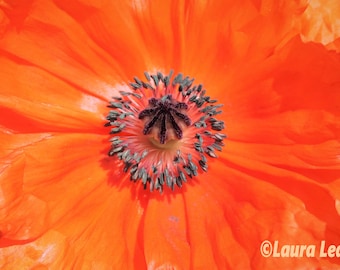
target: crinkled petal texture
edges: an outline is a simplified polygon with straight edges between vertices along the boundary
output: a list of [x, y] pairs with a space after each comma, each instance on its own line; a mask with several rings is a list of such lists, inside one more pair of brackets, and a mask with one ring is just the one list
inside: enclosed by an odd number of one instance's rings
[[324, 45], [328, 48], [340, 52], [340, 2], [336, 0], [310, 0], [306, 9], [301, 19], [301, 35], [304, 41], [311, 41], [318, 42]]
[[[278, 241], [280, 245], [315, 245], [318, 252], [322, 239], [328, 244], [340, 245], [340, 135], [340, 55], [317, 43], [303, 43], [300, 34], [310, 40], [328, 44], [337, 41], [339, 10], [333, 10], [333, 2], [310, 1], [309, 7], [304, 1], [283, 0], [199, 1], [166, 1], [27, 0], [23, 1], [1, 1], [0, 6], [0, 140], [0, 269], [296, 269], [339, 269], [340, 259], [336, 257], [321, 258], [317, 253], [313, 257], [289, 258], [264, 258], [259, 251], [263, 240]], [[228, 140], [218, 159], [209, 163], [209, 170], [174, 192], [166, 190], [163, 195], [148, 192], [129, 182], [128, 176], [119, 173], [106, 154], [109, 148], [107, 130], [103, 128], [107, 112], [106, 103], [118, 91], [115, 85], [127, 83], [134, 76], [142, 76], [144, 70], [168, 72], [171, 68], [193, 77], [205, 86], [209, 95], [224, 104], [222, 118], [225, 122]], [[313, 33], [316, 23], [330, 38]], [[331, 13], [322, 13], [323, 23], [316, 17], [318, 8]], [[303, 19], [309, 27], [303, 32], [299, 31]]]

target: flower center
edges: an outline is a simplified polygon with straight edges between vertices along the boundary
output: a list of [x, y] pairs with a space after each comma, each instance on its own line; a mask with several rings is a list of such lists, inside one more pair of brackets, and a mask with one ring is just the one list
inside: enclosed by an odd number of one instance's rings
[[139, 119], [143, 119], [148, 117], [152, 119], [144, 125], [143, 134], [145, 135], [149, 134], [154, 127], [155, 127], [158, 122], [159, 126], [159, 135], [158, 137], [161, 144], [165, 144], [167, 136], [167, 127], [171, 126], [178, 139], [182, 139], [183, 133], [181, 127], [176, 123], [176, 118], [183, 121], [188, 127], [191, 123], [191, 121], [187, 115], [181, 113], [180, 109], [188, 109], [187, 103], [182, 102], [178, 102], [172, 99], [171, 94], [163, 96], [161, 99], [151, 98], [149, 101], [150, 108], [145, 109], [139, 113]]
[[223, 133], [218, 133], [224, 129], [223, 121], [218, 120], [214, 117], [221, 113], [220, 109], [223, 105], [216, 105], [217, 100], [210, 99], [202, 85], [193, 86], [194, 80], [179, 74], [172, 79], [172, 72], [166, 76], [159, 72], [153, 75], [145, 72], [146, 82], [135, 77], [128, 90], [120, 91], [120, 95], [115, 97], [108, 107], [112, 108], [107, 117], [108, 122], [104, 126], [112, 126], [111, 134], [115, 134], [111, 139], [111, 148], [108, 154], [117, 159], [122, 166], [123, 171], [130, 174], [130, 180], [143, 183], [145, 189], [149, 185], [151, 191], [156, 189], [162, 192], [164, 186], [169, 186], [173, 191], [175, 186], [182, 187], [183, 182], [187, 182], [187, 177], [191, 178], [208, 170], [208, 159], [217, 157], [216, 151], [222, 151], [223, 141], [226, 137]]

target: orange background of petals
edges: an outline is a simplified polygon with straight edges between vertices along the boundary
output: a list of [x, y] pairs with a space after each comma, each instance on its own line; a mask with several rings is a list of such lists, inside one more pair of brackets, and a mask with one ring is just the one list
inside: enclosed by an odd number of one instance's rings
[[[154, 1], [140, 0], [113, 1], [97, 0], [17, 0], [0, 1], [0, 269], [291, 269], [339, 269], [340, 258], [264, 258], [259, 251], [263, 240], [278, 241], [282, 244], [315, 245], [319, 248], [321, 240], [340, 246], [340, 75], [339, 33], [340, 2], [329, 0], [296, 1], [292, 0], [191, 1], [177, 0]], [[221, 118], [226, 126], [227, 142], [217, 159], [209, 161], [209, 170], [172, 192], [165, 190], [164, 194], [152, 193], [129, 181], [129, 176], [121, 172], [120, 166], [106, 155], [110, 147], [108, 129], [104, 127], [108, 102], [136, 76], [143, 78], [143, 71], [168, 73], [170, 69], [195, 78], [195, 83], [202, 83], [210, 97], [224, 104]]]

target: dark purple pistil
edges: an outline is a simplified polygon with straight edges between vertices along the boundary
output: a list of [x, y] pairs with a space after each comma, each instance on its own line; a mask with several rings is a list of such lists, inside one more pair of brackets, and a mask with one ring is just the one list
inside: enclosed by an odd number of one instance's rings
[[187, 104], [182, 102], [178, 102], [173, 99], [171, 95], [167, 95], [159, 99], [153, 98], [149, 99], [149, 106], [151, 107], [145, 109], [139, 113], [139, 119], [143, 119], [146, 117], [150, 117], [150, 121], [146, 122], [143, 130], [143, 134], [145, 135], [150, 133], [153, 127], [159, 124], [160, 130], [159, 135], [159, 140], [161, 144], [165, 144], [167, 132], [168, 125], [170, 124], [174, 131], [178, 139], [181, 139], [183, 135], [183, 131], [182, 130], [176, 121], [183, 121], [188, 127], [191, 123], [191, 120], [187, 115], [182, 113], [182, 110], [187, 110], [188, 108]]

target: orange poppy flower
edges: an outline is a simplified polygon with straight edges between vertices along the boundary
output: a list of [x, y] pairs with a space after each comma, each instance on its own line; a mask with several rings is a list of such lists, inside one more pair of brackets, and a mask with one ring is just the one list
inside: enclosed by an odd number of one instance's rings
[[[278, 1], [274, 0], [210, 1], [149, 1], [145, 0], [115, 1], [84, 0], [70, 1], [17, 0], [0, 2], [0, 112], [0, 269], [338, 269], [340, 262], [340, 194], [339, 123], [340, 63], [337, 1], [330, 1], [316, 12], [318, 1]], [[311, 30], [324, 18], [319, 35]], [[175, 74], [167, 76], [172, 68]]]

